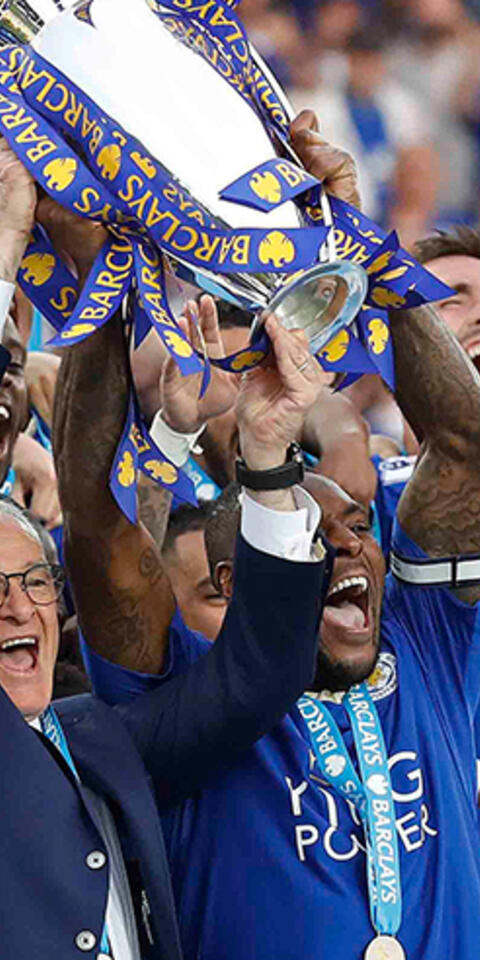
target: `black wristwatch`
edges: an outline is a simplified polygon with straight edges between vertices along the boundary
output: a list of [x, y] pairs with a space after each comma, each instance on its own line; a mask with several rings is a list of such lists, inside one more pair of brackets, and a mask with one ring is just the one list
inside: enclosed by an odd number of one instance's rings
[[250, 470], [242, 457], [236, 458], [236, 479], [241, 485], [255, 491], [262, 491], [282, 489], [301, 483], [304, 477], [304, 463], [301, 449], [297, 443], [293, 441], [288, 448], [285, 463], [277, 467], [266, 470]]

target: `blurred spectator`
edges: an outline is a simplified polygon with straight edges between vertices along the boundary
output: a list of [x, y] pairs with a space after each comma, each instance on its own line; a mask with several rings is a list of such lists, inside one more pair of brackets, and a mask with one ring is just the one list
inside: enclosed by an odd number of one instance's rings
[[328, 1], [319, 5], [315, 26], [316, 30], [317, 51], [323, 54], [326, 50], [333, 51], [343, 51], [351, 37], [364, 25], [365, 13], [361, 3], [357, 0], [326, 0]]
[[456, 296], [435, 304], [436, 311], [450, 328], [476, 367], [480, 368], [480, 231], [463, 226], [448, 233], [442, 231], [417, 243], [415, 253], [419, 260], [426, 265], [433, 274], [456, 290]]
[[336, 67], [331, 78], [324, 70], [324, 84], [318, 88], [293, 95], [296, 107], [311, 106], [319, 116], [321, 132], [329, 139], [355, 156], [359, 171], [360, 188], [365, 212], [385, 228], [396, 226], [404, 245], [408, 246], [428, 227], [435, 203], [435, 165], [428, 137], [428, 122], [413, 98], [388, 76], [385, 37], [380, 30], [370, 26], [357, 31], [346, 40], [346, 51], [343, 61], [346, 75], [343, 82]]
[[275, 3], [270, 0], [243, 0], [240, 10], [240, 15], [247, 28], [249, 37], [269, 66], [282, 84], [287, 85], [291, 83], [292, 70], [295, 63], [302, 57], [302, 37], [296, 18], [287, 5]]
[[204, 503], [196, 507], [188, 505], [183, 505], [170, 515], [162, 553], [162, 563], [170, 581], [175, 598], [185, 624], [192, 630], [199, 632], [209, 640], [215, 640], [222, 624], [226, 608], [226, 602], [211, 580], [205, 545], [205, 530], [211, 511], [210, 503]]
[[[428, 113], [431, 136], [434, 143], [439, 164], [438, 208], [434, 223], [446, 226], [460, 222], [474, 223], [477, 217], [478, 163], [474, 133], [463, 120], [459, 101], [461, 90], [472, 85], [472, 78], [477, 75], [480, 52], [480, 32], [479, 25], [460, 0], [408, 0], [403, 5], [404, 18], [402, 31], [394, 40], [391, 46], [389, 64], [392, 74]], [[428, 184], [429, 170], [425, 166], [422, 179], [424, 185]]]

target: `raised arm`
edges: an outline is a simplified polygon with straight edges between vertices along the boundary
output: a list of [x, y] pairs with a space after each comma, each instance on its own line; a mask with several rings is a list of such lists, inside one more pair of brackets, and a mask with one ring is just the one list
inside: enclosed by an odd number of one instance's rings
[[[246, 537], [240, 537], [234, 564], [234, 592], [222, 630], [210, 652], [183, 674], [119, 710], [138, 745], [154, 783], [161, 807], [171, 804], [199, 788], [214, 771], [235, 759], [236, 755], [278, 722], [311, 680], [317, 644], [322, 597], [328, 586], [324, 563], [309, 561], [311, 543], [319, 519], [312, 502], [311, 513], [296, 509], [297, 488], [248, 491], [244, 498], [242, 527]], [[305, 337], [280, 328], [272, 316], [266, 323], [277, 363], [260, 367], [243, 378], [237, 405], [241, 451], [250, 471], [270, 471], [284, 463], [287, 447], [299, 431], [306, 411], [317, 395], [321, 380], [317, 363], [309, 355]], [[299, 533], [301, 543], [300, 553], [292, 554], [293, 541]], [[258, 527], [266, 525], [261, 539]], [[262, 539], [258, 549], [253, 541]], [[297, 556], [296, 562], [284, 557]]]
[[[110, 492], [108, 482], [111, 465], [125, 421], [130, 381], [128, 350], [121, 319], [118, 315], [91, 337], [65, 351], [57, 381], [53, 439], [65, 528], [65, 552], [81, 628], [91, 647], [102, 656], [130, 669], [157, 674], [162, 668], [174, 604], [170, 585], [161, 565], [160, 554], [171, 498], [168, 492], [159, 488], [149, 500], [155, 511], [156, 543], [143, 524], [133, 525], [123, 516]], [[222, 371], [212, 376], [215, 398], [198, 400], [200, 375], [183, 379], [173, 361], [166, 361], [158, 402], [174, 429], [189, 434], [210, 417], [223, 412], [235, 400], [236, 388]], [[56, 246], [71, 255], [83, 283], [92, 263], [106, 236], [103, 228], [72, 216], [47, 199], [41, 202], [38, 215]], [[208, 302], [201, 317], [206, 345], [213, 352], [221, 349], [215, 315]], [[143, 486], [140, 495], [141, 507], [147, 511]]]
[[[392, 312], [391, 318], [396, 364], [397, 399], [406, 418], [423, 442], [418, 466], [400, 501], [398, 512], [400, 522], [406, 531], [427, 554], [435, 557], [480, 552], [480, 379], [476, 370], [448, 328], [431, 307], [425, 306], [418, 309]], [[469, 587], [468, 599], [474, 603], [480, 596], [480, 590]]]
[[[449, 330], [430, 305], [411, 310], [391, 311], [390, 316], [395, 352], [396, 382], [396, 397], [405, 417], [417, 436], [424, 441], [417, 468], [400, 501], [398, 515], [403, 528], [425, 552], [433, 557], [480, 552], [480, 379], [475, 369]], [[317, 143], [314, 130], [297, 138], [295, 145], [302, 160], [311, 171], [320, 176], [325, 145]], [[345, 163], [343, 168], [346, 178], [342, 188], [353, 196], [355, 188], [355, 174], [351, 164]], [[480, 597], [480, 588], [462, 589], [460, 598], [475, 603]]]
[[[108, 481], [111, 465], [125, 420], [128, 396], [128, 356], [120, 317], [116, 317], [92, 337], [71, 348], [64, 354], [57, 382], [53, 440], [65, 529], [65, 554], [81, 629], [93, 649], [107, 659], [113, 659], [133, 669], [154, 673], [161, 669], [173, 607], [170, 586], [161, 566], [159, 552], [150, 535], [142, 525], [132, 526], [120, 511], [109, 490]], [[158, 495], [157, 510], [169, 511], [170, 495], [164, 490]]]

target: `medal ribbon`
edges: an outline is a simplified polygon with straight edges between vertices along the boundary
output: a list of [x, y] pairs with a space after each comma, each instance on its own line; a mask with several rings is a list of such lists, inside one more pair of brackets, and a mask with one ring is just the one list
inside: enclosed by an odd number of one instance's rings
[[[40, 724], [42, 733], [58, 750], [69, 767], [77, 782], [80, 784], [80, 779], [77, 771], [65, 736], [56, 712], [51, 704], [40, 717]], [[105, 923], [102, 933], [99, 952], [111, 957], [110, 943], [106, 924]]]
[[299, 700], [297, 705], [307, 726], [320, 774], [337, 792], [355, 805], [363, 825], [367, 848], [367, 880], [371, 923], [378, 935], [395, 936], [400, 927], [402, 912], [400, 866], [393, 794], [384, 739], [377, 711], [366, 684], [362, 683], [351, 688], [345, 695], [344, 703], [351, 723], [361, 778], [357, 774], [336, 722], [325, 704], [306, 695]]

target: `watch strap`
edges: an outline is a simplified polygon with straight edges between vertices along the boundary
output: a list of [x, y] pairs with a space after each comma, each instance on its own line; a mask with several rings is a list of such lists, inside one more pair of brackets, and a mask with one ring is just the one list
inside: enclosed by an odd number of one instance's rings
[[244, 459], [240, 457], [236, 459], [236, 478], [238, 483], [251, 490], [262, 491], [284, 489], [302, 482], [304, 475], [304, 464], [300, 446], [296, 443], [291, 443], [288, 449], [285, 463], [267, 470], [251, 470], [247, 465]]

